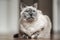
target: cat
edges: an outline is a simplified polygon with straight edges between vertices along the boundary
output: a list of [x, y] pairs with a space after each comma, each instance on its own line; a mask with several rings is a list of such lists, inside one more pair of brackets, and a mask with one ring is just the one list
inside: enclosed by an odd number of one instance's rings
[[[32, 6], [27, 6], [23, 7], [21, 4], [21, 9], [20, 16], [21, 16], [19, 20], [19, 22], [20, 28], [19, 26], [20, 33], [20, 37], [25, 38], [33, 38], [31, 39], [36, 38], [38, 38], [36, 39], [41, 38], [50, 38], [50, 34], [51, 30], [52, 26], [51, 28], [51, 23], [50, 19], [47, 15], [43, 15], [42, 11], [37, 9], [37, 3], [36, 3]], [[22, 32], [22, 33], [21, 34], [21, 32]]]

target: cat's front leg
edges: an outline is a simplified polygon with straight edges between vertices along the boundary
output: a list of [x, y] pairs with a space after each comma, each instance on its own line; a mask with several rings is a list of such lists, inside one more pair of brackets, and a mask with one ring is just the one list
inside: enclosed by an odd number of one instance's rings
[[38, 30], [37, 32], [33, 33], [31, 37], [33, 39], [37, 39], [38, 35], [40, 34]]
[[31, 32], [23, 27], [23, 25], [21, 25], [20, 30], [26, 34], [30, 36], [31, 36]]

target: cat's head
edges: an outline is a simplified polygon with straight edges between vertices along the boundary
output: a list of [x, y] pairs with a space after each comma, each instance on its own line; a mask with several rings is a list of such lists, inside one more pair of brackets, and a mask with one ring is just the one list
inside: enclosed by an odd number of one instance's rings
[[25, 6], [27, 5], [23, 6], [21, 4], [21, 16], [24, 20], [28, 22], [32, 22], [37, 19], [37, 3], [36, 3], [32, 6]]

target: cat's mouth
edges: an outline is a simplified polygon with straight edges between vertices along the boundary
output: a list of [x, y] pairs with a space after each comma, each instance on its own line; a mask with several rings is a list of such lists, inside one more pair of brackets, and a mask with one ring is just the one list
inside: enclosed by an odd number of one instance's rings
[[34, 18], [32, 17], [28, 18], [27, 17], [27, 22], [33, 22], [34, 20]]

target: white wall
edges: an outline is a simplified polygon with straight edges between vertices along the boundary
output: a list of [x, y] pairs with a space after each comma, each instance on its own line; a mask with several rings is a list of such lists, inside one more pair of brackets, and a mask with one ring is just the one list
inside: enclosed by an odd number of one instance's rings
[[54, 32], [59, 32], [60, 30], [60, 0], [53, 0], [53, 28]]
[[57, 26], [58, 28], [57, 21], [57, 0], [53, 0], [53, 29], [56, 33], [58, 29]]
[[0, 0], [0, 34], [11, 33], [13, 34], [18, 32], [18, 16], [19, 12], [18, 9], [19, 11], [18, 6], [18, 0]]
[[60, 31], [60, 0], [58, 0], [58, 15], [57, 13], [58, 17], [58, 31]]
[[18, 16], [19, 12], [18, 9], [19, 11], [18, 7], [19, 9], [18, 4], [18, 0], [10, 0], [8, 3], [8, 25], [10, 29], [9, 28], [10, 32], [16, 33], [18, 31], [17, 27], [18, 29]]
[[7, 28], [7, 1], [4, 1], [0, 0], [0, 33], [6, 33], [8, 31]]

